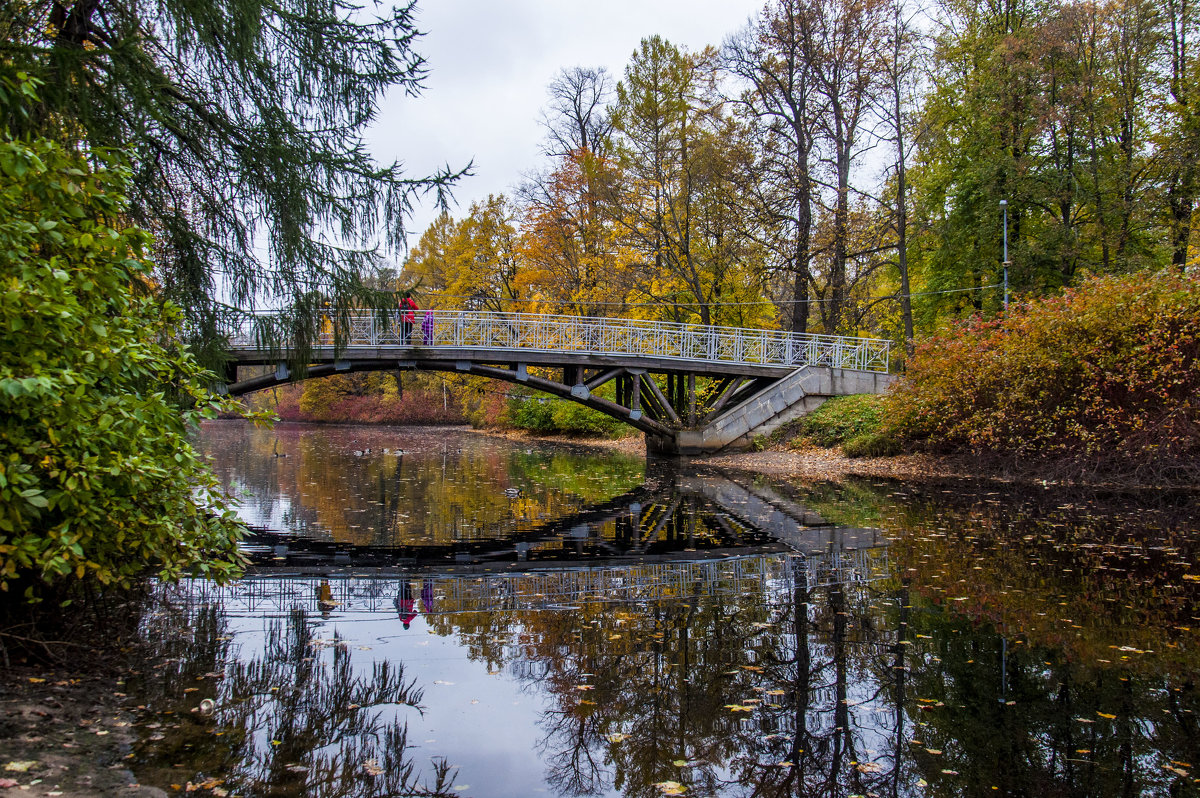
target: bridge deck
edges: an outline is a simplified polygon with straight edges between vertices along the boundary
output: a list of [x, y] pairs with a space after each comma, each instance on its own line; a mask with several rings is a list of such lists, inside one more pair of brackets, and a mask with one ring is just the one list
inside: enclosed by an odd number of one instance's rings
[[[564, 358], [584, 356], [597, 365], [629, 366], [633, 360], [646, 367], [704, 371], [703, 364], [715, 366], [714, 372], [754, 374], [790, 370], [804, 364], [887, 373], [891, 341], [879, 339], [831, 336], [652, 321], [529, 314], [459, 311], [419, 311], [406, 341], [399, 321], [384, 312], [340, 314], [346, 328], [344, 335], [334, 336], [332, 315], [318, 339], [314, 354], [323, 363], [335, 360], [392, 360], [418, 354], [423, 359], [469, 359], [493, 362], [561, 363]], [[290, 340], [288, 320], [280, 315], [262, 314], [248, 317], [230, 336], [231, 348], [240, 364], [267, 363], [278, 360], [287, 349], [269, 343]]]

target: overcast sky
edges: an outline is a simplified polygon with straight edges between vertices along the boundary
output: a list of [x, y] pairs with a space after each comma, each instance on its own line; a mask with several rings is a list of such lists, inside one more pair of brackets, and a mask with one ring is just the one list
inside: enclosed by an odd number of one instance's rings
[[[520, 180], [521, 174], [544, 166], [539, 150], [543, 135], [539, 121], [549, 83], [562, 67], [605, 67], [618, 80], [641, 39], [654, 33], [691, 50], [721, 43], [761, 9], [765, 0], [503, 0], [422, 0], [419, 9], [419, 26], [427, 34], [417, 42], [417, 51], [427, 59], [430, 72], [422, 96], [412, 99], [395, 92], [382, 103], [380, 118], [367, 140], [380, 161], [401, 160], [410, 176], [423, 176], [443, 165], [459, 167], [474, 160], [474, 176], [464, 179], [455, 193], [458, 205], [453, 214], [460, 218], [474, 201], [485, 199], [491, 193], [506, 193]], [[408, 243], [413, 246], [435, 215], [429, 208], [415, 215]]]

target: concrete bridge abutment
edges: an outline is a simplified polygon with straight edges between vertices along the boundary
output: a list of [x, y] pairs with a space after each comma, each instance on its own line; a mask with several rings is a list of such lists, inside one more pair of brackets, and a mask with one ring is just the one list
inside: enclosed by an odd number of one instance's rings
[[756, 438], [769, 435], [781, 426], [811, 412], [832, 397], [856, 394], [879, 394], [887, 390], [895, 379], [894, 375], [820, 366], [804, 365], [700, 425], [673, 430], [669, 435], [646, 434], [647, 451], [655, 456], [670, 457], [702, 456], [723, 451], [736, 451], [750, 448]]

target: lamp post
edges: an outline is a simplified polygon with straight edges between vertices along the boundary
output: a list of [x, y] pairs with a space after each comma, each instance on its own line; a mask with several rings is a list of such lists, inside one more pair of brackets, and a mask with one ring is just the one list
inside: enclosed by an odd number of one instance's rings
[[1002, 230], [1003, 244], [1003, 307], [1007, 311], [1009, 302], [1008, 274], [1009, 264], [1007, 238], [1007, 200], [1001, 199], [999, 202], [1003, 216]]

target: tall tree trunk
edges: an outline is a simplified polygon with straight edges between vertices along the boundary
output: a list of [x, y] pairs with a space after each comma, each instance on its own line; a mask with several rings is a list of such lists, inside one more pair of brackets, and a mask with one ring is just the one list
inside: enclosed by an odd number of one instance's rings
[[1195, 202], [1195, 170], [1189, 163], [1173, 175], [1168, 192], [1168, 200], [1170, 212], [1172, 255], [1172, 265], [1181, 270], [1186, 266], [1191, 234], [1191, 223]]
[[1173, 265], [1182, 270], [1186, 265], [1191, 233], [1191, 222], [1195, 204], [1197, 155], [1194, 149], [1200, 138], [1197, 134], [1197, 119], [1191, 96], [1191, 65], [1188, 51], [1195, 21], [1195, 11], [1190, 0], [1168, 0], [1167, 7], [1170, 25], [1171, 69], [1169, 86], [1179, 129], [1173, 155], [1178, 159], [1169, 176], [1168, 201]]
[[840, 120], [836, 128], [836, 137], [834, 142], [836, 153], [837, 193], [834, 210], [833, 251], [830, 272], [830, 306], [828, 334], [837, 334], [842, 326], [847, 300], [847, 276], [849, 217], [849, 184], [851, 139]]
[[794, 277], [791, 316], [792, 321], [791, 330], [795, 333], [807, 333], [810, 313], [809, 300], [809, 284], [811, 279], [810, 256], [812, 219], [811, 198], [811, 182], [808, 176], [808, 153], [804, 150], [798, 158], [801, 176], [796, 211], [796, 228], [792, 267]]
[[903, 101], [903, 81], [907, 65], [902, 65], [907, 37], [906, 27], [903, 20], [903, 5], [897, 1], [894, 10], [891, 56], [889, 67], [892, 98], [891, 119], [896, 147], [896, 195], [895, 228], [897, 243], [897, 265], [900, 281], [900, 300], [906, 354], [911, 355], [913, 350], [914, 330], [907, 251], [907, 151], [904, 124]]

